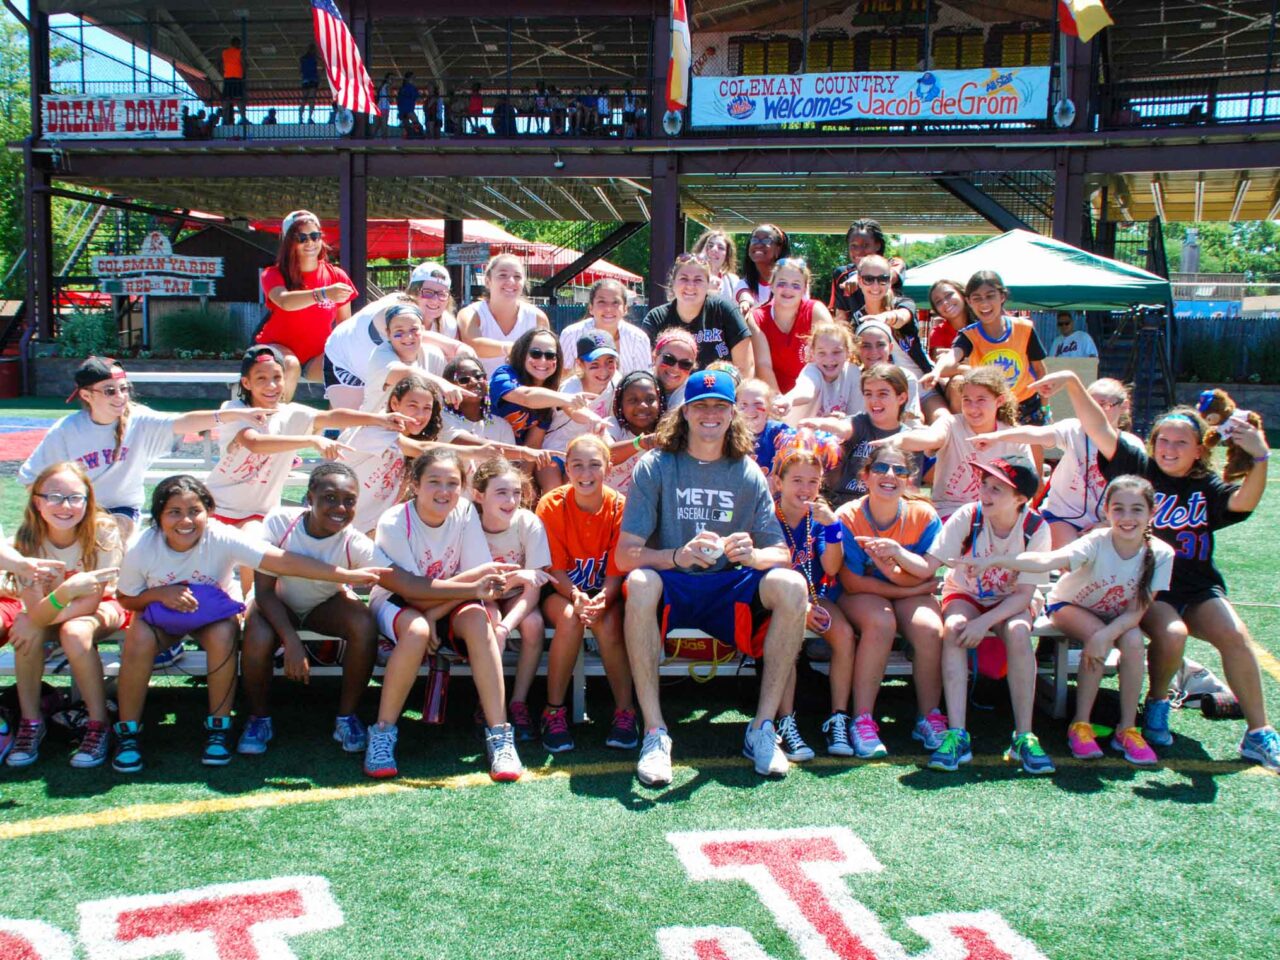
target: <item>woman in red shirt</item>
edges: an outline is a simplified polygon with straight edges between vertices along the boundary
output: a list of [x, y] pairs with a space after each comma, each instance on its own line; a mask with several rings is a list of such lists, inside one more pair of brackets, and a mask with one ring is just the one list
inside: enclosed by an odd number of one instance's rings
[[255, 343], [274, 346], [285, 358], [285, 402], [291, 401], [301, 376], [317, 380], [321, 378], [325, 342], [334, 326], [349, 317], [356, 292], [350, 278], [341, 268], [329, 263], [319, 219], [309, 211], [299, 210], [288, 214], [282, 223], [281, 238], [276, 263], [263, 271], [261, 285], [270, 313], [255, 337]]
[[756, 376], [785, 394], [793, 388], [801, 370], [808, 361], [807, 348], [810, 334], [815, 324], [831, 321], [831, 316], [826, 305], [810, 296], [811, 272], [806, 262], [799, 258], [784, 258], [775, 264], [772, 279], [772, 292], [770, 301], [752, 312], [752, 341], [756, 359]]

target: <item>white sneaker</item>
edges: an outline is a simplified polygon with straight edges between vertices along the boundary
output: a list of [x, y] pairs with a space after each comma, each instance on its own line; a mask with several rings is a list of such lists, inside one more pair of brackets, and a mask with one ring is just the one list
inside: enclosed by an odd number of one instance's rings
[[636, 769], [637, 777], [643, 785], [653, 787], [669, 785], [672, 781], [672, 771], [671, 756], [672, 742], [665, 728], [659, 728], [645, 733]]
[[789, 763], [782, 749], [776, 729], [771, 721], [764, 721], [759, 728], [753, 728], [749, 723], [745, 734], [743, 752], [744, 756], [753, 761], [756, 772], [762, 776], [785, 776], [789, 769]]
[[798, 729], [795, 712], [783, 716], [778, 720], [777, 729], [783, 752], [789, 762], [803, 762], [814, 759], [815, 753], [803, 738]]
[[490, 775], [492, 780], [499, 782], [513, 782], [519, 779], [524, 769], [515, 746], [514, 727], [508, 723], [485, 728], [486, 751], [490, 762]]
[[1188, 658], [1184, 658], [1183, 664], [1172, 680], [1170, 686], [1170, 699], [1179, 706], [1189, 700], [1198, 700], [1203, 697], [1230, 692], [1229, 687], [1208, 668]]

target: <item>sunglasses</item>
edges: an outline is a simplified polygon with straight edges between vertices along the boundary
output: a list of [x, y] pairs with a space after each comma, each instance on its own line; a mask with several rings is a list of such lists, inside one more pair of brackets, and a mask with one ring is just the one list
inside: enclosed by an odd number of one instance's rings
[[749, 245], [756, 246], [764, 245], [765, 246], [780, 242], [778, 238], [771, 236], [752, 236], [749, 241]]
[[911, 476], [911, 470], [908, 466], [901, 464], [896, 464], [880, 461], [869, 465], [868, 470], [870, 474], [877, 475], [887, 475], [891, 473], [896, 477], [905, 479]]
[[541, 360], [556, 360], [557, 356], [555, 351], [535, 348], [530, 348], [527, 353], [528, 359]]
[[486, 378], [481, 374], [455, 373], [453, 378], [453, 382], [458, 385], [478, 383], [485, 382]]
[[60, 494], [54, 493], [50, 494], [40, 493], [33, 494], [40, 498], [52, 507], [56, 508], [65, 504], [75, 508], [83, 507], [87, 502], [88, 498], [86, 494]]
[[686, 359], [679, 359], [669, 353], [664, 352], [660, 356], [659, 361], [662, 366], [675, 367], [686, 372], [694, 370], [695, 361]]
[[880, 284], [878, 285], [888, 284], [891, 280], [891, 276], [887, 275], [860, 275], [860, 279], [865, 283], [870, 284]]
[[314, 231], [310, 232], [299, 232], [296, 236], [296, 242], [300, 244], [308, 242], [317, 242], [323, 240], [323, 233], [320, 231]]
[[108, 398], [112, 398], [118, 396], [128, 396], [131, 391], [131, 387], [125, 383], [117, 386], [109, 386], [101, 388], [89, 388], [94, 392], [98, 393]]

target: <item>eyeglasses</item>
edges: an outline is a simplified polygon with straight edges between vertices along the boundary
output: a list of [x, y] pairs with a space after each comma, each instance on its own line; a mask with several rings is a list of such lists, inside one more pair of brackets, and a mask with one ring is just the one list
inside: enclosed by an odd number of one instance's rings
[[555, 350], [547, 350], [535, 348], [530, 348], [527, 353], [528, 359], [541, 360], [556, 360], [557, 356]]
[[1094, 397], [1095, 401], [1101, 406], [1109, 409], [1122, 406], [1125, 401], [1123, 398], [1105, 397]]
[[419, 298], [423, 300], [428, 300], [441, 301], [447, 299], [449, 293], [445, 290], [423, 288], [418, 293]]
[[35, 493], [34, 495], [42, 499], [50, 506], [56, 508], [65, 504], [75, 508], [83, 507], [87, 502], [88, 498], [86, 494], [61, 494], [53, 493], [49, 494], [41, 493]]
[[859, 275], [860, 280], [868, 284], [875, 284], [882, 285], [890, 283], [891, 279], [891, 275]]
[[676, 367], [683, 371], [692, 371], [695, 365], [695, 361], [686, 359], [679, 359], [669, 353], [663, 352], [658, 359], [661, 366]]
[[296, 236], [296, 242], [300, 244], [308, 242], [317, 242], [323, 240], [323, 233], [320, 231], [314, 231], [310, 232], [299, 232]]
[[119, 384], [121, 385], [110, 386], [99, 388], [89, 388], [94, 392], [98, 393], [108, 398], [113, 398], [117, 396], [128, 396], [131, 391], [131, 387], [127, 384]]
[[777, 237], [769, 236], [752, 236], [749, 241], [749, 245], [757, 246], [764, 245], [771, 245], [780, 242]]
[[881, 461], [870, 464], [868, 468], [869, 473], [875, 475], [887, 475], [891, 472], [895, 477], [902, 478], [908, 478], [911, 474], [911, 468], [902, 464], [894, 464]]

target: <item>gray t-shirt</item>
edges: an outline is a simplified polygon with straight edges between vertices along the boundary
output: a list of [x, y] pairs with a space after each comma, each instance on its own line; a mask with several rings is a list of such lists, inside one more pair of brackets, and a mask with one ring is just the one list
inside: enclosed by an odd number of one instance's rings
[[[621, 525], [622, 532], [644, 537], [649, 548], [671, 550], [684, 545], [705, 528], [723, 537], [738, 531], [749, 532], [757, 549], [785, 543], [766, 480], [758, 465], [749, 457], [702, 462], [685, 452], [675, 454], [653, 450], [642, 457], [634, 470]], [[719, 571], [729, 567], [722, 555], [707, 571]]]

